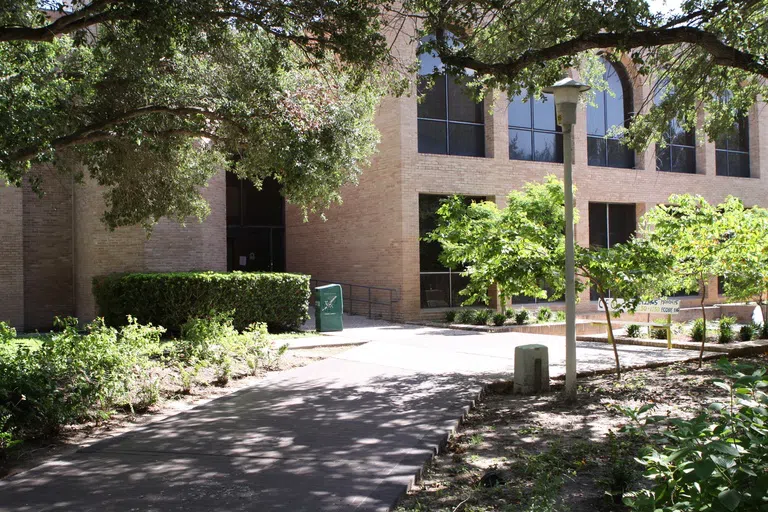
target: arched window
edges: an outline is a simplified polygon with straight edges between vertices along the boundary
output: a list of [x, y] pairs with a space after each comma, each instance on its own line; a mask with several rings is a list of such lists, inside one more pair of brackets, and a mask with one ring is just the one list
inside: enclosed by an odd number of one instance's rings
[[[656, 171], [688, 173], [696, 173], [695, 130], [685, 131], [677, 120], [673, 118], [663, 136], [666, 145], [662, 148], [660, 144], [656, 144]], [[658, 84], [654, 102], [660, 103], [667, 89], [667, 84]]]
[[519, 160], [530, 160], [548, 162], [563, 162], [563, 143], [561, 127], [557, 125], [556, 119], [554, 97], [550, 94], [545, 94], [544, 98], [536, 99], [521, 94], [514, 97], [508, 105], [509, 158]]
[[608, 86], [608, 90], [596, 92], [595, 99], [596, 107], [589, 105], [587, 109], [588, 164], [594, 166], [602, 166], [626, 168], [634, 168], [634, 152], [622, 144], [619, 137], [608, 135], [615, 126], [626, 126], [630, 119], [633, 106], [631, 85], [624, 69], [603, 59], [602, 60], [606, 70], [604, 76]]
[[[748, 115], [742, 114], [735, 121], [731, 131], [718, 137], [716, 141], [716, 174], [723, 176], [750, 177], [749, 144]], [[731, 95], [727, 95], [722, 101], [729, 101]]]
[[[448, 154], [453, 155], [485, 157], [484, 113], [482, 104], [472, 100], [465, 86], [456, 82], [455, 77], [445, 75], [443, 64], [434, 52], [421, 54], [418, 87], [419, 96], [424, 98], [419, 102], [417, 111], [418, 123], [418, 153]], [[427, 76], [437, 71], [443, 72], [435, 78], [432, 87], [428, 89]]]

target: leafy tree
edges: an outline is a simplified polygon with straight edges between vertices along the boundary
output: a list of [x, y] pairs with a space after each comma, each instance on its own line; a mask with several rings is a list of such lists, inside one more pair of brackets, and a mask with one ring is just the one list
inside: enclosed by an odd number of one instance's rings
[[613, 334], [611, 313], [634, 312], [640, 302], [658, 297], [667, 281], [666, 275], [670, 266], [670, 257], [661, 252], [645, 239], [633, 238], [626, 243], [616, 244], [609, 248], [593, 246], [588, 248], [577, 247], [576, 258], [576, 274], [590, 282], [604, 308], [607, 322], [607, 334], [614, 351], [617, 378], [621, 379], [621, 370], [618, 351]]
[[[660, 141], [670, 122], [675, 118], [687, 129], [695, 124], [697, 110], [703, 107], [707, 114], [704, 131], [712, 138], [730, 129], [739, 115], [751, 107], [759, 96], [765, 96], [768, 68], [768, 4], [758, 0], [696, 0], [681, 2], [680, 12], [665, 14], [651, 11], [648, 0], [609, 0], [598, 2], [579, 0], [528, 0], [523, 2], [406, 0], [400, 12], [419, 20], [421, 34], [435, 34], [435, 38], [422, 46], [422, 52], [437, 52], [451, 75], [472, 77], [478, 90], [502, 89], [512, 96], [526, 90], [538, 93], [542, 87], [554, 83], [572, 68], [580, 68], [581, 77], [600, 90], [604, 89], [601, 66], [597, 66], [595, 51], [613, 61], [631, 61], [633, 73], [653, 85], [643, 108], [628, 128], [625, 139], [630, 146], [638, 148]], [[652, 101], [658, 87], [666, 87], [667, 93], [657, 105]]]
[[706, 339], [706, 310], [704, 306], [706, 283], [710, 276], [721, 275], [725, 269], [729, 243], [733, 238], [733, 232], [729, 230], [724, 220], [735, 209], [743, 208], [739, 200], [731, 197], [723, 204], [716, 206], [710, 205], [702, 196], [685, 194], [669, 196], [668, 204], [655, 207], [644, 216], [642, 230], [644, 236], [664, 254], [671, 258], [672, 266], [668, 282], [665, 287], [668, 292], [682, 290], [689, 292], [701, 292], [700, 306], [704, 328], [699, 361], [701, 367]]
[[728, 245], [725, 258], [726, 264], [724, 275], [725, 279], [724, 292], [729, 299], [737, 301], [748, 301], [755, 300], [762, 310], [764, 321], [768, 316], [768, 210], [759, 207], [745, 208], [740, 201], [732, 199], [730, 208], [725, 211], [723, 221], [729, 233], [734, 233]]
[[254, 2], [225, 0], [84, 0], [64, 1], [0, 0], [0, 5], [0, 179], [18, 185], [27, 178], [38, 191], [45, 187], [33, 164], [51, 162], [80, 178], [83, 166], [98, 183], [107, 187], [105, 222], [111, 227], [139, 223], [150, 226], [164, 215], [179, 219], [192, 215], [204, 216], [208, 208], [199, 191], [213, 174], [225, 167], [259, 185], [267, 177], [275, 177], [287, 198], [307, 210], [322, 210], [339, 199], [338, 188], [356, 180], [379, 139], [372, 122], [382, 83], [378, 69], [386, 60], [387, 49], [376, 4], [348, 0], [324, 4], [311, 0]]
[[[438, 227], [426, 236], [426, 240], [437, 242], [442, 246], [441, 262], [452, 268], [466, 268], [461, 274], [469, 278], [469, 285], [459, 293], [466, 296], [465, 305], [480, 301], [489, 302], [488, 290], [495, 284], [504, 309], [508, 298], [519, 295], [541, 298], [557, 298], [564, 294], [564, 207], [563, 182], [549, 175], [543, 183], [527, 183], [522, 191], [512, 191], [507, 198], [507, 206], [500, 210], [493, 202], [478, 202], [466, 204], [461, 197], [455, 196], [445, 201], [438, 210]], [[541, 287], [546, 282], [550, 288], [549, 293]]]

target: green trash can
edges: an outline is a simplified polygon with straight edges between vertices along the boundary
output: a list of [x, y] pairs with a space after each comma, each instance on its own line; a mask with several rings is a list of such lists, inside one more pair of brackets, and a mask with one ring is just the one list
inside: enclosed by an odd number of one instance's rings
[[343, 330], [343, 308], [342, 287], [337, 284], [315, 287], [315, 310], [316, 330], [320, 332], [339, 331]]

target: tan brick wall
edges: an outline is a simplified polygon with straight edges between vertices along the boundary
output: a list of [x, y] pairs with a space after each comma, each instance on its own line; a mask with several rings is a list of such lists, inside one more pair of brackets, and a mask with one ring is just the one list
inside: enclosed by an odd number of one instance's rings
[[24, 300], [25, 308], [24, 329], [28, 331], [39, 330], [48, 330], [52, 327], [54, 316], [72, 316], [75, 312], [73, 273], [73, 226], [72, 177], [58, 172], [48, 166], [41, 166], [32, 171], [42, 178], [43, 197], [39, 197], [26, 182], [23, 188]]
[[24, 273], [23, 250], [23, 189], [6, 185], [0, 181], [0, 321], [7, 322], [18, 329], [23, 329], [24, 323]]
[[[488, 108], [493, 114], [486, 117], [486, 158], [419, 154], [417, 146], [417, 99], [412, 95], [399, 98], [386, 98], [376, 122], [382, 133], [380, 152], [370, 169], [366, 170], [359, 187], [342, 191], [344, 205], [328, 212], [329, 221], [323, 224], [313, 219], [307, 226], [300, 223], [295, 210], [289, 210], [288, 247], [289, 269], [311, 273], [322, 278], [366, 284], [386, 283], [401, 290], [400, 310], [407, 319], [420, 316], [418, 194], [457, 194], [486, 196], [502, 206], [509, 191], [521, 188], [526, 182], [542, 180], [549, 173], [562, 177], [562, 164], [508, 160], [508, 147], [506, 98], [500, 97]], [[760, 156], [766, 154], [768, 119], [764, 103], [760, 103], [751, 114], [750, 137], [753, 179], [715, 176], [714, 144], [697, 136], [697, 175], [655, 172], [655, 147], [636, 155], [637, 170], [587, 166], [586, 111], [580, 107], [574, 135], [574, 183], [577, 188], [576, 205], [582, 215], [575, 231], [577, 243], [588, 244], [588, 202], [636, 203], [638, 214], [664, 201], [673, 193], [701, 194], [711, 202], [720, 202], [729, 194], [741, 197], [747, 205], [768, 206], [768, 173], [759, 171], [768, 164]], [[647, 86], [637, 84], [634, 96], [636, 105], [641, 106]], [[583, 312], [595, 309], [585, 292], [579, 307]], [[718, 300], [710, 287], [708, 303]], [[402, 227], [399, 232], [393, 227], [396, 223]]]

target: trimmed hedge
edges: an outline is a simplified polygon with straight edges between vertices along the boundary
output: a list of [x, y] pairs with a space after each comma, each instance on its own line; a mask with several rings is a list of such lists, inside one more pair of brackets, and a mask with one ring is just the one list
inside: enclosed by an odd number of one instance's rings
[[214, 314], [234, 312], [234, 327], [241, 331], [253, 322], [265, 322], [271, 331], [296, 330], [308, 317], [310, 291], [309, 276], [285, 273], [257, 273], [236, 271], [230, 273], [210, 272], [139, 273], [117, 274], [93, 278], [93, 290], [99, 314], [104, 317], [107, 325], [120, 326], [127, 322], [127, 315], [132, 315], [141, 323], [159, 325], [178, 334], [182, 325], [191, 318], [203, 318]]

